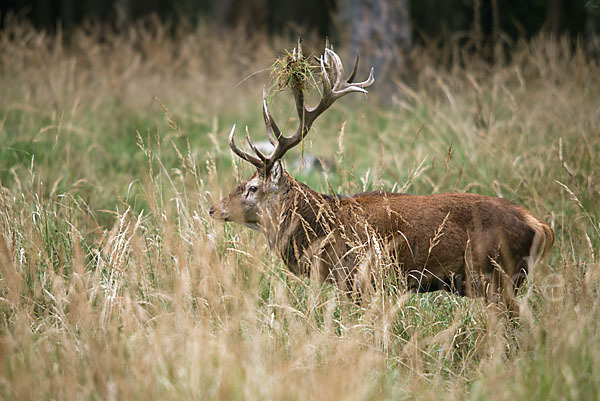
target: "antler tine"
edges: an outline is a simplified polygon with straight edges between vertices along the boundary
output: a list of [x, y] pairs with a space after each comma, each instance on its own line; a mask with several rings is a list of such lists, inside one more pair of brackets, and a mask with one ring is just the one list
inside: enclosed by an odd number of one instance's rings
[[332, 61], [329, 72], [333, 77], [333, 90], [334, 89], [343, 83], [344, 70], [343, 65], [340, 58], [333, 50], [329, 49], [325, 49], [325, 53], [328, 55], [330, 60]]
[[374, 80], [374, 67], [371, 67], [369, 75], [366, 81], [360, 82], [352, 83], [354, 82], [347, 82], [347, 84], [351, 86], [349, 87], [354, 87], [363, 89], [366, 94], [367, 92], [364, 88], [369, 86], [373, 84]]
[[263, 98], [263, 116], [269, 141], [274, 147], [282, 136], [280, 131], [269, 112], [267, 106], [266, 98]]
[[357, 73], [359, 61], [360, 58], [359, 51], [357, 51], [354, 65], [351, 75], [349, 77], [346, 82], [348, 83], [352, 83], [350, 82], [353, 81]]
[[302, 47], [302, 39], [300, 35], [298, 38], [297, 47], [298, 55], [298, 59], [299, 59], [303, 58]]
[[246, 140], [248, 144], [252, 150], [258, 157], [262, 162], [261, 164], [263, 164], [266, 162], [266, 158], [262, 152], [254, 145], [250, 137], [249, 133], [248, 126], [245, 127], [246, 135]]
[[[326, 37], [325, 45], [325, 49], [329, 49], [333, 50], [328, 37]], [[329, 60], [328, 56], [326, 52], [325, 51], [323, 55], [324, 63], [327, 65], [329, 65]]]
[[321, 68], [322, 78], [323, 91], [323, 95], [330, 93], [332, 89], [331, 82], [328, 71], [327, 72], [326, 62], [322, 56], [321, 58], [319, 58]]
[[288, 138], [288, 137], [283, 136], [272, 117], [268, 109], [266, 97], [266, 92], [263, 91], [263, 116], [269, 141], [274, 147], [274, 148], [270, 155], [264, 159], [265, 170], [269, 170], [273, 163], [284, 155], [287, 150], [297, 144], [294, 140], [294, 136]]
[[[236, 146], [234, 139], [234, 134], [236, 126], [234, 123], [229, 136], [229, 145], [233, 152], [241, 158], [249, 162], [255, 166], [260, 169], [264, 167], [265, 163], [262, 160], [243, 151]], [[254, 145], [252, 143], [251, 147]]]

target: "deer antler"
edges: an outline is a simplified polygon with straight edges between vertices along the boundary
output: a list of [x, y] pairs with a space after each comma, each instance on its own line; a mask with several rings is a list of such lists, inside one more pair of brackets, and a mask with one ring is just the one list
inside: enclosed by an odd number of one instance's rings
[[[231, 149], [240, 157], [256, 166], [259, 170], [268, 172], [275, 162], [283, 157], [287, 151], [298, 144], [308, 133], [317, 117], [330, 107], [337, 99], [349, 93], [355, 92], [368, 93], [365, 88], [374, 83], [373, 67], [366, 81], [356, 83], [352, 82], [356, 75], [359, 61], [359, 54], [357, 54], [352, 73], [347, 79], [343, 78], [345, 74], [343, 66], [339, 56], [335, 53], [327, 40], [324, 53], [321, 57], [315, 59], [320, 63], [322, 86], [322, 96], [318, 104], [313, 107], [307, 105], [302, 85], [291, 85], [299, 120], [299, 125], [294, 133], [288, 137], [283, 135], [268, 111], [265, 92], [263, 92], [263, 115], [269, 140], [274, 147], [272, 153], [268, 156], [263, 155], [252, 142], [246, 128], [246, 140], [256, 156], [251, 155], [237, 148], [233, 139], [235, 124], [231, 131], [229, 140]], [[304, 59], [302, 52], [301, 38], [298, 38], [298, 47], [294, 49], [292, 56], [294, 62]]]

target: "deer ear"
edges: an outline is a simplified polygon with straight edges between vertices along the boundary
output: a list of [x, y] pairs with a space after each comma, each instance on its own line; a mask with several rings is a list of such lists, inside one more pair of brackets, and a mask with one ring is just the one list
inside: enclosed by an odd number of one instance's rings
[[270, 179], [271, 183], [276, 184], [278, 183], [282, 175], [283, 168], [280, 161], [278, 159], [273, 165], [270, 171]]

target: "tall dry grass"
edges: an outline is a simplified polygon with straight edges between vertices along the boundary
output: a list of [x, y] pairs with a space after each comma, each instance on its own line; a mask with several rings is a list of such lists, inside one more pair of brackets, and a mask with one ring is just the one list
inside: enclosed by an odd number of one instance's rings
[[[232, 122], [247, 123], [254, 133], [261, 132], [260, 97], [268, 76], [263, 72], [278, 52], [292, 45], [283, 38], [247, 37], [206, 25], [191, 29], [164, 26], [151, 20], [118, 34], [92, 24], [65, 35], [49, 35], [15, 20], [0, 34], [0, 186], [0, 393], [3, 399], [512, 399], [599, 399], [598, 302], [600, 222], [600, 108], [600, 67], [587, 58], [577, 43], [540, 37], [517, 45], [509, 60], [492, 68], [467, 55], [448, 65], [448, 50], [415, 49], [412, 57], [415, 74], [390, 107], [361, 99], [342, 101], [318, 123], [306, 144], [306, 151], [331, 159], [325, 172], [296, 173], [316, 189], [351, 192], [380, 187], [418, 193], [465, 191], [505, 196], [529, 208], [552, 225], [558, 238], [547, 263], [538, 266], [520, 297], [522, 317], [516, 325], [486, 308], [483, 302], [440, 293], [418, 295], [378, 290], [362, 308], [349, 302], [330, 286], [321, 287], [291, 273], [267, 250], [264, 239], [243, 227], [215, 224], [206, 213], [212, 202], [251, 170], [230, 154], [225, 139]], [[280, 122], [289, 119], [294, 109], [278, 94], [273, 107]]]

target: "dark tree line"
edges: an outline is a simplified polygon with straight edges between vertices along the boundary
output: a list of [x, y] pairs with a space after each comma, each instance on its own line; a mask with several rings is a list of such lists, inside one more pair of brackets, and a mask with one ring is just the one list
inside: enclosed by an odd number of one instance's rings
[[[418, 40], [423, 37], [437, 37], [460, 31], [474, 30], [484, 36], [492, 35], [494, 29], [507, 33], [511, 37], [528, 37], [542, 30], [558, 34], [567, 33], [584, 36], [598, 31], [599, 20], [598, 15], [600, 0], [371, 0], [363, 1], [341, 0], [232, 0], [4, 0], [0, 2], [0, 11], [3, 17], [10, 11], [23, 15], [38, 27], [53, 29], [59, 23], [64, 27], [75, 25], [89, 18], [118, 25], [126, 24], [152, 13], [172, 22], [184, 17], [194, 22], [200, 19], [212, 19], [225, 26], [244, 24], [249, 28], [275, 33], [293, 26], [307, 27], [322, 34], [335, 35], [342, 21], [352, 21], [355, 25], [358, 19], [351, 16], [360, 14], [359, 7], [373, 17], [388, 16], [386, 20], [379, 19], [371, 24], [378, 24], [394, 22], [397, 26], [392, 34], [404, 41], [408, 37]], [[362, 14], [362, 23], [369, 23], [367, 18]], [[366, 30], [377, 31], [376, 26]], [[409, 33], [398, 34], [398, 30]]]

